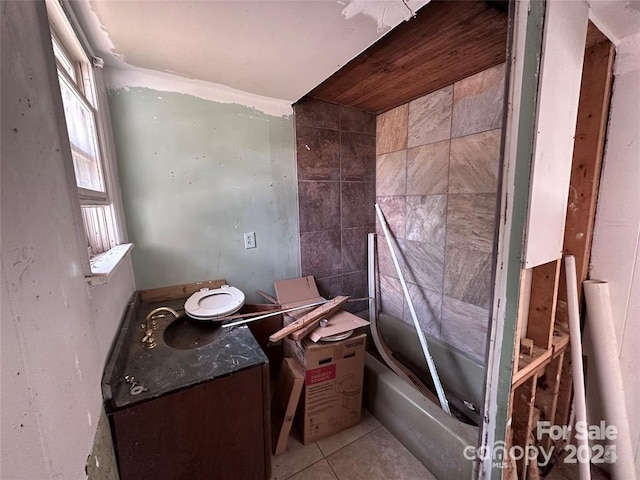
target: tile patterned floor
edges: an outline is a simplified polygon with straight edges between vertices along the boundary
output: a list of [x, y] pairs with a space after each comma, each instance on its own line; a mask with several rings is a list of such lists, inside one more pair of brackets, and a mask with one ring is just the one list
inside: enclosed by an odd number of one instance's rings
[[295, 431], [290, 436], [286, 453], [272, 458], [272, 480], [386, 480], [390, 479], [405, 480], [430, 480], [435, 478], [396, 438], [371, 415], [365, 411], [361, 423], [347, 430], [309, 445], [302, 445]]

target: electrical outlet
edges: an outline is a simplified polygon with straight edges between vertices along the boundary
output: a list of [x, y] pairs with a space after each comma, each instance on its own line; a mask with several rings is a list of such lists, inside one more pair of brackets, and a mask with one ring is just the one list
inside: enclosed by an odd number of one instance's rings
[[255, 232], [246, 232], [248, 233], [244, 233], [244, 243], [245, 249], [257, 248], [256, 247], [256, 239]]

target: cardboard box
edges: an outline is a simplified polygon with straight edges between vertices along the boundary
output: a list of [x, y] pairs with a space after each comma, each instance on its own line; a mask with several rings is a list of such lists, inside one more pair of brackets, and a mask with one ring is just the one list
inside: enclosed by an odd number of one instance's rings
[[296, 359], [303, 369], [305, 375], [304, 386], [297, 419], [303, 443], [308, 444], [358, 424], [361, 418], [362, 394], [366, 334], [357, 334], [339, 342], [315, 343], [307, 338], [297, 342], [289, 339], [284, 340], [285, 357], [288, 353]]
[[285, 452], [290, 431], [299, 401], [305, 376], [294, 358], [285, 358], [283, 362], [272, 402], [271, 418], [272, 422], [272, 442], [273, 454], [277, 456]]
[[[297, 414], [297, 421], [304, 445], [308, 444], [358, 424], [361, 418], [362, 395], [366, 333], [354, 334], [347, 339], [333, 342], [319, 342], [325, 334], [320, 327], [308, 337], [298, 341], [287, 338], [283, 340], [284, 357], [295, 359], [302, 369], [305, 375], [302, 395]], [[281, 305], [289, 307], [308, 304], [322, 300], [313, 277], [308, 277], [279, 281], [274, 284], [277, 298]], [[326, 334], [335, 334], [356, 329], [369, 323], [345, 311], [340, 311], [329, 318]], [[288, 325], [308, 311], [305, 310], [284, 315], [284, 326]]]

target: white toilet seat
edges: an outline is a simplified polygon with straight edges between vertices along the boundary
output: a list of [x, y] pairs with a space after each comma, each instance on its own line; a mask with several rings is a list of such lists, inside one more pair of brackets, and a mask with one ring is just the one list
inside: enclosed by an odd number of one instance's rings
[[185, 303], [185, 312], [192, 318], [198, 320], [214, 320], [218, 317], [223, 317], [236, 312], [243, 306], [245, 298], [244, 294], [239, 289], [226, 285], [216, 289], [212, 289], [204, 288], [190, 296]]

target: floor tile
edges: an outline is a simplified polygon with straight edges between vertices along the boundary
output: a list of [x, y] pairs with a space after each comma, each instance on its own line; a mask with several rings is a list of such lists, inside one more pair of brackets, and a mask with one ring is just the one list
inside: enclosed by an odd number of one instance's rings
[[380, 426], [380, 422], [367, 411], [365, 409], [362, 413], [362, 418], [359, 424], [346, 430], [316, 442], [325, 457], [332, 454]]
[[[278, 456], [272, 456], [272, 471], [271, 480], [284, 480], [302, 471], [322, 459], [323, 457], [322, 453], [316, 444], [303, 445], [294, 433], [289, 438], [287, 448], [285, 453]], [[312, 477], [303, 477], [307, 479]]]
[[330, 466], [327, 461], [323, 459], [290, 478], [289, 480], [338, 480]]
[[381, 425], [370, 433], [333, 454], [327, 458], [330, 465], [339, 480], [435, 480], [434, 476], [396, 439]]

